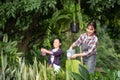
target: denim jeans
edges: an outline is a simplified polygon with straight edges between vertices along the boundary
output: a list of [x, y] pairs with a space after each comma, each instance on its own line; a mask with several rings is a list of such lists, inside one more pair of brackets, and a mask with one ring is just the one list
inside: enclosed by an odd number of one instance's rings
[[83, 62], [86, 66], [87, 64], [88, 72], [90, 73], [94, 73], [95, 68], [96, 64], [96, 54], [93, 54], [88, 57], [83, 57]]

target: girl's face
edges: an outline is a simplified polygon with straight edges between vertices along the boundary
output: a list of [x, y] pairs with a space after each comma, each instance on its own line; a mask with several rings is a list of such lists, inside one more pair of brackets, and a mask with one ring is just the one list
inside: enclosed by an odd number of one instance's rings
[[86, 30], [87, 32], [88, 37], [89, 36], [93, 35], [95, 30], [93, 26], [88, 26]]
[[59, 48], [61, 44], [59, 40], [60, 39], [55, 39], [53, 44], [54, 48]]

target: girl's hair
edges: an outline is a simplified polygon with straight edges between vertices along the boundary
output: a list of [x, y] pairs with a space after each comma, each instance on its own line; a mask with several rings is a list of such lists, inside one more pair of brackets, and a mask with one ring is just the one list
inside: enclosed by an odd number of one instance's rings
[[54, 39], [58, 39], [61, 44], [62, 42], [62, 40], [60, 38], [56, 38]]
[[[58, 39], [60, 43], [62, 44], [62, 40], [60, 38], [56, 38], [53, 40]], [[59, 46], [61, 49], [61, 45]]]
[[93, 26], [95, 30], [94, 33], [96, 35], [97, 35], [96, 28], [96, 23], [92, 21], [88, 23], [87, 26], [88, 27], [89, 26]]

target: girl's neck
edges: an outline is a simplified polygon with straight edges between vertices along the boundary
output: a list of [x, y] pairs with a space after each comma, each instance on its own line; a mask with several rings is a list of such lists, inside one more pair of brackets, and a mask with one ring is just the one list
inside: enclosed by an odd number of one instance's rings
[[53, 48], [56, 49], [56, 50], [60, 48], [58, 47]]

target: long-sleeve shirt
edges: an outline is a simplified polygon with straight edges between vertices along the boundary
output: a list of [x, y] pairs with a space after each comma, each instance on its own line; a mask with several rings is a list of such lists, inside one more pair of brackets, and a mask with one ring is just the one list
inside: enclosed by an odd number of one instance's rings
[[[60, 57], [62, 53], [62, 49], [60, 47], [57, 51], [53, 51], [53, 49], [49, 51], [52, 51], [54, 53], [51, 55], [49, 55], [49, 64], [53, 64], [60, 65]], [[53, 60], [50, 59], [53, 57]]]
[[98, 39], [96, 35], [92, 35], [88, 38], [87, 34], [85, 33], [83, 34], [79, 35], [81, 36], [73, 43], [77, 46], [80, 46], [85, 43], [86, 45], [87, 43], [88, 49], [87, 51], [83, 51], [82, 53], [86, 55], [85, 56], [91, 55], [92, 54], [96, 54], [97, 45], [98, 41]]

